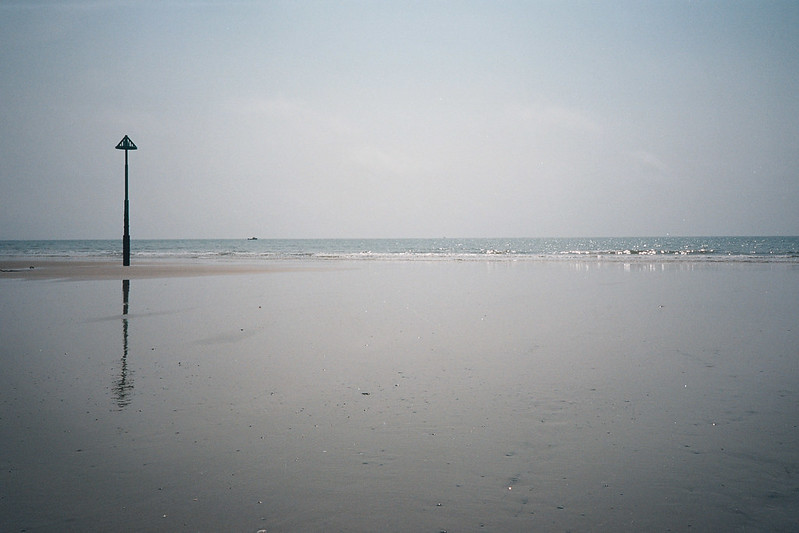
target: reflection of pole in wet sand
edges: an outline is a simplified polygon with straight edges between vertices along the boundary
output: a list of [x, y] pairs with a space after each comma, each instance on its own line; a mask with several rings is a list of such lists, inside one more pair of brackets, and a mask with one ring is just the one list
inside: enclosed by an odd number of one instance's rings
[[128, 344], [128, 318], [127, 320], [130, 284], [130, 280], [122, 280], [123, 298], [122, 323], [123, 333], [123, 353], [121, 361], [121, 370], [119, 378], [115, 380], [113, 390], [117, 405], [122, 409], [129, 405], [131, 401], [130, 397], [133, 387], [133, 381], [129, 374], [127, 366]]

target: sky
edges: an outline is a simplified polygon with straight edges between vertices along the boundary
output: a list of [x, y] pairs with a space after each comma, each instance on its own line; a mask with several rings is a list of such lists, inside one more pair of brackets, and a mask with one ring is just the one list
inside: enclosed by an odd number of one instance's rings
[[124, 152], [113, 148], [127, 134], [139, 149], [128, 153], [131, 238], [245, 238], [570, 237], [693, 235], [799, 235], [799, 1], [469, 1], [220, 1], [3, 0], [0, 13], [0, 239], [113, 239], [123, 233]]

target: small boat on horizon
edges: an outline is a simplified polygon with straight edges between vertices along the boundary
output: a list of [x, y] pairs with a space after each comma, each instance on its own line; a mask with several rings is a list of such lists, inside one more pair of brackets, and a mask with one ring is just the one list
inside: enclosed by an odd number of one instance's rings
[[247, 238], [247, 240], [258, 240], [258, 238], [256, 237], [249, 237], [251, 238]]

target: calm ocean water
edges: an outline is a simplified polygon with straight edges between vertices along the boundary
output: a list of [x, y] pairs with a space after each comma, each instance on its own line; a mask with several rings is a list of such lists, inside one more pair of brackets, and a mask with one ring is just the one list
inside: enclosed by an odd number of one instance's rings
[[[799, 237], [637, 237], [633, 238], [504, 238], [376, 239], [263, 239], [259, 240], [233, 239], [132, 240], [131, 253], [134, 258], [166, 259], [171, 258], [221, 259], [345, 259], [378, 260], [382, 259], [423, 260], [447, 259], [470, 260], [552, 260], [565, 259], [645, 261], [657, 260], [799, 262]], [[0, 257], [76, 258], [81, 259], [122, 257], [121, 240], [33, 240], [29, 241], [0, 241]]]

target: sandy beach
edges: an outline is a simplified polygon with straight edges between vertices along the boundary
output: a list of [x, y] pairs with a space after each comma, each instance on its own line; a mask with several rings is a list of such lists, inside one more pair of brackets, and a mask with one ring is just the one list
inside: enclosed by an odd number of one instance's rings
[[1, 262], [0, 284], [0, 531], [430, 531], [792, 531], [799, 520], [799, 268], [796, 264], [672, 262], [528, 261], [290, 261], [251, 263], [157, 262], [124, 267], [100, 261], [26, 261]]

